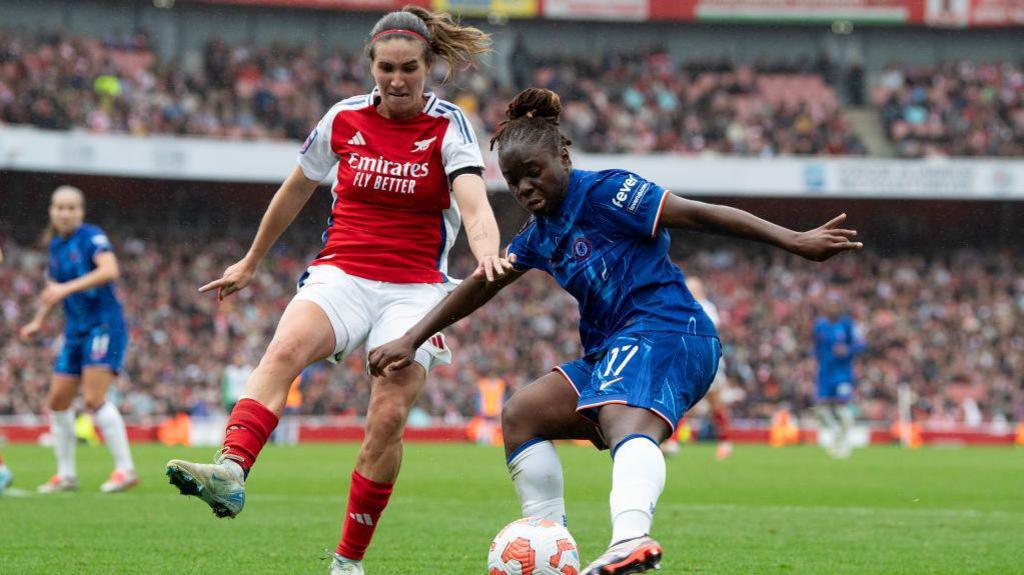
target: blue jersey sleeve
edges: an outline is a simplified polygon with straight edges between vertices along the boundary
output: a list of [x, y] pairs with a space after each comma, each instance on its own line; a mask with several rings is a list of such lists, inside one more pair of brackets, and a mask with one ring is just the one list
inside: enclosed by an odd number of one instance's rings
[[514, 266], [516, 269], [523, 270], [530, 268], [544, 270], [548, 270], [548, 262], [537, 251], [535, 247], [537, 232], [535, 221], [531, 221], [515, 236], [508, 246], [506, 256], [515, 255], [515, 261]]
[[94, 261], [96, 255], [105, 252], [112, 252], [113, 248], [107, 235], [99, 228], [94, 226], [90, 226], [82, 247], [84, 254], [89, 261]]
[[630, 172], [616, 170], [592, 190], [589, 200], [590, 209], [596, 211], [599, 219], [613, 231], [626, 236], [648, 238], [657, 235], [658, 221], [664, 201], [668, 192], [658, 185]]

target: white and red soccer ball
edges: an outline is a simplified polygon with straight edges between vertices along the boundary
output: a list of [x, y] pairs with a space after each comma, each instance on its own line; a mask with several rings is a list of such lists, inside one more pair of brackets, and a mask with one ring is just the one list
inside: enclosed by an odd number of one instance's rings
[[565, 527], [553, 521], [534, 517], [529, 517], [512, 522], [500, 531], [491, 543], [488, 559], [488, 575], [578, 575], [580, 570], [579, 554], [576, 543]]

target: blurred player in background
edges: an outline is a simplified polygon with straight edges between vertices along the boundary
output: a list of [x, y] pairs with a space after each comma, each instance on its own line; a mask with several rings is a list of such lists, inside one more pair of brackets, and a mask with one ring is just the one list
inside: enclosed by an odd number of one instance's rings
[[822, 431], [826, 432], [829, 438], [827, 449], [831, 456], [843, 458], [851, 455], [850, 435], [855, 422], [853, 399], [855, 387], [854, 360], [866, 347], [862, 334], [851, 316], [843, 313], [842, 295], [837, 292], [830, 292], [826, 297], [824, 315], [816, 320], [814, 331], [815, 343], [815, 355], [818, 363], [817, 386], [817, 403], [816, 410]]
[[557, 126], [561, 111], [559, 96], [549, 90], [531, 88], [517, 95], [492, 141], [499, 147], [501, 169], [515, 199], [534, 215], [508, 246], [508, 257], [515, 267], [508, 276], [490, 282], [479, 273], [464, 281], [447, 299], [399, 339], [370, 352], [370, 367], [373, 374], [406, 367], [414, 361], [415, 349], [433, 333], [472, 313], [532, 267], [546, 271], [580, 303], [580, 333], [586, 356], [564, 364], [516, 393], [504, 408], [502, 422], [507, 462], [524, 514], [566, 523], [561, 465], [551, 439], [587, 439], [612, 449], [613, 479], [610, 497], [612, 536], [609, 548], [583, 571], [583, 575], [617, 575], [647, 571], [660, 566], [661, 545], [650, 537], [655, 506], [665, 483], [665, 462], [658, 446], [673, 432], [676, 421], [708, 391], [718, 366], [720, 346], [714, 325], [686, 287], [683, 274], [667, 256], [671, 238], [665, 228], [681, 228], [759, 240], [817, 261], [862, 246], [849, 240], [856, 232], [838, 228], [841, 216], [814, 230], [800, 233], [777, 226], [738, 209], [685, 200], [630, 172], [619, 170], [589, 172], [572, 168], [567, 139]]
[[30, 340], [41, 330], [45, 318], [57, 304], [63, 302], [65, 319], [63, 347], [56, 361], [48, 399], [52, 439], [57, 461], [57, 473], [37, 489], [44, 494], [77, 490], [75, 417], [71, 405], [81, 386], [86, 407], [91, 413], [114, 459], [115, 467], [109, 478], [100, 488], [102, 492], [117, 492], [129, 489], [138, 483], [123, 419], [117, 407], [105, 398], [121, 367], [128, 340], [122, 308], [115, 291], [115, 281], [119, 275], [118, 262], [108, 238], [99, 227], [84, 223], [84, 197], [81, 191], [71, 186], [62, 186], [53, 191], [50, 208], [48, 284], [39, 297], [40, 306], [32, 320], [20, 330], [21, 339]]
[[[729, 417], [724, 388], [727, 384], [724, 367], [722, 358], [719, 364], [714, 380], [702, 401], [711, 413], [716, 437], [719, 443], [716, 449], [716, 459], [721, 461], [732, 455], [732, 445], [728, 438]], [[693, 277], [686, 277], [686, 286], [708, 316], [716, 329], [720, 327], [720, 315], [716, 306], [707, 298], [703, 283], [700, 279]], [[674, 434], [661, 445], [662, 451], [667, 455], [675, 455], [679, 450], [679, 443], [678, 434]]]
[[[246, 383], [246, 391], [231, 413], [222, 450], [213, 465], [171, 460], [166, 473], [183, 494], [202, 497], [220, 517], [235, 517], [245, 504], [245, 478], [282, 414], [290, 385], [307, 365], [329, 357], [336, 361], [364, 344], [374, 347], [402, 335], [454, 287], [447, 276], [447, 257], [464, 218], [470, 248], [478, 261], [478, 270], [490, 278], [505, 273], [508, 263], [499, 257], [499, 231], [486, 196], [481, 149], [462, 110], [424, 90], [432, 65], [440, 58], [448, 65], [449, 75], [491, 46], [488, 36], [475, 28], [458, 25], [446, 14], [411, 7], [384, 15], [373, 28], [365, 45], [376, 87], [369, 93], [339, 102], [321, 119], [299, 152], [298, 165], [272, 199], [248, 254], [199, 291], [217, 290], [220, 299], [248, 286], [265, 255], [336, 164], [334, 198], [323, 248], [299, 282], [299, 292], [285, 310], [266, 353]], [[434, 365], [450, 363], [450, 353], [440, 335], [418, 346], [413, 364], [373, 380], [364, 439], [355, 463], [342, 535], [329, 571], [335, 574], [363, 574], [361, 561], [392, 492], [402, 460], [402, 435], [410, 409], [424, 387], [426, 375]]]

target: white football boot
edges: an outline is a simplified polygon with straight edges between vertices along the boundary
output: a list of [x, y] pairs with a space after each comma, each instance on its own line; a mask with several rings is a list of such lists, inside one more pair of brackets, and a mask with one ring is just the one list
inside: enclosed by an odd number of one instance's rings
[[361, 561], [351, 560], [343, 557], [335, 553], [329, 569], [329, 575], [363, 575], [365, 574]]
[[218, 454], [213, 464], [194, 463], [175, 459], [167, 463], [165, 472], [171, 484], [176, 486], [182, 495], [189, 495], [198, 497], [209, 505], [217, 517], [228, 517], [233, 518], [243, 509], [245, 498], [245, 480], [242, 468], [234, 461]]
[[584, 570], [580, 575], [625, 575], [659, 569], [662, 555], [662, 550], [660, 544], [648, 536], [642, 536], [612, 544], [607, 550]]
[[101, 493], [113, 493], [126, 491], [138, 485], [139, 481], [138, 474], [133, 470], [128, 471], [114, 470], [109, 477], [107, 481], [100, 486]]
[[72, 492], [78, 489], [77, 478], [67, 478], [57, 475], [53, 475], [48, 481], [37, 488], [38, 493], [48, 494], [64, 492]]

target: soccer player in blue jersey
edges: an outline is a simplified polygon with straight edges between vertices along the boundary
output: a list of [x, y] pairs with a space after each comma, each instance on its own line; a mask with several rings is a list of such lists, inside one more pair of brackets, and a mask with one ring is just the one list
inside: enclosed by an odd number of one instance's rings
[[806, 233], [788, 230], [740, 210], [683, 199], [631, 172], [620, 170], [593, 172], [573, 169], [568, 149], [571, 142], [557, 129], [561, 106], [557, 94], [533, 87], [516, 96], [491, 144], [498, 145], [500, 166], [512, 194], [534, 216], [508, 246], [507, 257], [515, 266], [513, 272], [490, 283], [476, 272], [402, 337], [370, 352], [370, 370], [377, 374], [409, 365], [420, 341], [471, 313], [532, 267], [545, 271], [578, 300], [584, 357], [564, 364], [516, 393], [504, 407], [502, 420], [507, 462], [524, 514], [565, 522], [562, 469], [551, 439], [586, 439], [611, 449], [613, 484], [610, 496], [612, 535], [608, 550], [588, 566], [583, 575], [613, 575], [642, 572], [660, 565], [661, 547], [650, 535], [655, 506], [665, 482], [665, 463], [658, 445], [671, 434], [679, 418], [704, 395], [715, 375], [721, 350], [715, 327], [687, 289], [681, 270], [670, 261], [668, 228], [682, 228], [763, 241], [818, 262], [862, 245], [851, 241], [855, 231], [839, 228], [843, 215]]
[[40, 306], [33, 319], [20, 330], [22, 339], [29, 340], [39, 332], [46, 317], [57, 304], [62, 302], [65, 318], [64, 345], [56, 361], [48, 398], [51, 420], [51, 431], [58, 469], [56, 474], [38, 489], [44, 493], [74, 491], [78, 488], [75, 461], [75, 418], [71, 405], [81, 386], [85, 402], [114, 458], [115, 468], [110, 477], [100, 488], [102, 492], [117, 492], [129, 489], [138, 483], [123, 419], [116, 406], [106, 400], [107, 391], [121, 367], [128, 338], [121, 305], [116, 295], [114, 283], [119, 274], [117, 260], [108, 237], [98, 227], [84, 223], [84, 196], [76, 187], [62, 186], [53, 193], [49, 210], [51, 239], [49, 245], [48, 284], [39, 297]]
[[818, 363], [817, 386], [817, 405], [816, 409], [822, 430], [828, 430], [831, 440], [827, 448], [831, 456], [845, 458], [851, 454], [850, 433], [855, 421], [852, 403], [855, 384], [853, 369], [853, 361], [866, 347], [864, 338], [851, 316], [843, 313], [841, 299], [838, 293], [830, 293], [826, 300], [824, 314], [816, 320], [814, 332], [815, 342], [815, 355]]

